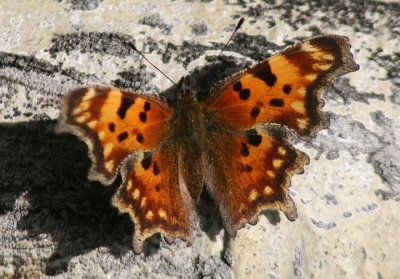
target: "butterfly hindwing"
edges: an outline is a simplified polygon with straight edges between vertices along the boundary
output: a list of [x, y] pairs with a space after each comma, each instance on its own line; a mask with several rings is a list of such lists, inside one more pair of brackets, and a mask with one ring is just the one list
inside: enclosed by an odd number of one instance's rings
[[89, 148], [89, 154], [92, 160], [92, 166], [88, 176], [92, 180], [98, 180], [105, 184], [110, 184], [116, 177], [118, 168], [124, 159], [137, 150], [152, 150], [160, 144], [167, 129], [167, 121], [171, 118], [172, 110], [163, 99], [149, 96], [143, 94], [126, 92], [115, 89], [86, 87], [73, 90], [64, 97], [63, 104], [63, 112], [57, 130], [59, 132], [69, 131], [77, 135], [86, 142]]
[[237, 230], [246, 223], [256, 218], [260, 210], [267, 209], [282, 210], [291, 221], [297, 217], [296, 209], [293, 202], [288, 194], [291, 174], [301, 171], [304, 165], [308, 163], [308, 156], [292, 147], [287, 141], [286, 133], [282, 130], [270, 128], [266, 130], [256, 129], [250, 129], [240, 134], [227, 132], [210, 134], [208, 161], [206, 172], [206, 185], [211, 195], [218, 205], [226, 228], [231, 235], [235, 235]]
[[187, 241], [191, 238], [191, 217], [194, 213], [193, 201], [188, 191], [179, 180], [178, 169], [178, 155], [173, 143], [167, 141], [157, 150], [153, 152], [145, 152], [140, 154], [137, 158], [132, 158], [126, 165], [126, 169], [122, 170], [123, 183], [114, 196], [112, 203], [122, 212], [129, 213], [135, 224], [135, 232], [133, 238], [133, 245], [135, 253], [141, 253], [144, 240], [156, 232], [161, 232], [167, 239], [180, 238]]
[[307, 139], [315, 135], [318, 131], [327, 126], [327, 122], [320, 111], [321, 105], [321, 88], [336, 77], [357, 70], [359, 66], [354, 61], [350, 52], [350, 45], [347, 37], [335, 35], [326, 35], [314, 37], [293, 46], [253, 67], [227, 79], [225, 83], [212, 89], [210, 98], [202, 102], [203, 107], [208, 110], [213, 111], [223, 124], [236, 129], [246, 129], [264, 122], [281, 124], [295, 130], [300, 137]]

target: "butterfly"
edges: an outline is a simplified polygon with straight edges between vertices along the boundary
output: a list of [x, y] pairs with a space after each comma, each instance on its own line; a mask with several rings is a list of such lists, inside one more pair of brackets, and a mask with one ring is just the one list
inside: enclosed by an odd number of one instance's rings
[[308, 156], [291, 145], [288, 140], [289, 129], [302, 139], [308, 140], [329, 124], [321, 111], [323, 103], [321, 96], [323, 87], [337, 77], [359, 69], [350, 51], [349, 38], [337, 35], [322, 35], [309, 38], [247, 69], [237, 73], [216, 84], [210, 91], [208, 97], [199, 101], [188, 76], [182, 78], [177, 86], [174, 99], [170, 102], [161, 95], [122, 91], [118, 89], [91, 87], [78, 88], [65, 95], [62, 102], [62, 112], [56, 129], [57, 133], [68, 132], [76, 135], [87, 144], [92, 163], [88, 176], [89, 180], [96, 180], [106, 185], [112, 184], [119, 174], [122, 178], [122, 183], [112, 198], [112, 204], [122, 213], [128, 213], [134, 222], [133, 251], [141, 254], [144, 241], [155, 233], [160, 233], [169, 244], [179, 237], [190, 244], [196, 215], [195, 206], [205, 186], [218, 208], [226, 231], [232, 236], [247, 223], [256, 224], [259, 212], [266, 209], [281, 210], [292, 222], [297, 216], [296, 207], [288, 192], [291, 175], [303, 172], [303, 168], [309, 161]]

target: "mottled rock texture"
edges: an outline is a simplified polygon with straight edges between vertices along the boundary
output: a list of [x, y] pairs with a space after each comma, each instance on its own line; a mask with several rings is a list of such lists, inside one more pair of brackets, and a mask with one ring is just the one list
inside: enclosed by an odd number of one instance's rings
[[[399, 202], [400, 182], [400, 6], [399, 1], [221, 1], [123, 1], [111, 0], [61, 1], [1, 0], [0, 8], [0, 278], [39, 277], [80, 278], [249, 278], [400, 278], [399, 252], [400, 242]], [[84, 144], [72, 135], [54, 135], [53, 130], [59, 114], [61, 97], [72, 88], [89, 84], [110, 86], [145, 92], [162, 92], [171, 87], [170, 82], [124, 44], [125, 38], [134, 41], [138, 48], [175, 81], [189, 73], [202, 95], [215, 82], [230, 74], [265, 58], [306, 37], [323, 33], [343, 34], [350, 38], [355, 59], [361, 67], [359, 71], [337, 79], [324, 91], [325, 112], [330, 118], [331, 125], [308, 143], [293, 137], [292, 142], [312, 158], [304, 173], [293, 177], [290, 193], [297, 206], [299, 217], [295, 222], [289, 222], [281, 212], [264, 212], [255, 226], [246, 225], [234, 240], [225, 235], [216, 207], [205, 194], [197, 208], [200, 218], [193, 245], [187, 248], [180, 240], [169, 246], [157, 235], [146, 242], [145, 253], [138, 256], [132, 252], [131, 241], [133, 225], [128, 216], [118, 214], [109, 202], [120, 181], [109, 187], [86, 180], [90, 164]], [[226, 41], [241, 16], [247, 17], [245, 23], [219, 61], [212, 68], [210, 63]]]

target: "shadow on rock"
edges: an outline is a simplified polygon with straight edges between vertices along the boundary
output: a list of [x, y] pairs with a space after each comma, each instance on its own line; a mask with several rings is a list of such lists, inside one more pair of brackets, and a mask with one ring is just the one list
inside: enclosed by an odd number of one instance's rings
[[117, 210], [110, 205], [110, 199], [121, 181], [117, 181], [111, 186], [105, 187], [99, 183], [87, 181], [87, 173], [90, 165], [86, 145], [73, 136], [67, 135], [55, 135], [53, 131], [56, 121], [43, 121], [14, 124], [2, 124], [0, 132], [0, 147], [5, 156], [0, 158], [0, 169], [3, 183], [0, 189], [2, 214], [11, 211], [16, 200], [22, 193], [26, 192], [25, 197], [29, 203], [28, 213], [18, 222], [17, 229], [26, 230], [32, 238], [40, 234], [50, 234], [57, 246], [56, 250], [48, 260], [46, 267], [46, 274], [51, 275], [62, 273], [66, 270], [69, 260], [73, 257], [101, 246], [108, 247], [113, 254], [117, 256], [125, 253], [131, 249], [131, 237], [133, 230], [133, 224], [128, 216], [118, 214]]

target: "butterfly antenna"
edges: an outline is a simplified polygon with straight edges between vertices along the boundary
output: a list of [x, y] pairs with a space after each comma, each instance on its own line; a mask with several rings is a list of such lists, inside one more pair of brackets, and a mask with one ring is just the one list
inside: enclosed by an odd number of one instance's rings
[[241, 26], [243, 23], [245, 19], [243, 18], [245, 17], [242, 17], [237, 24], [229, 39], [217, 56], [214, 60], [211, 66], [212, 67], [213, 67], [215, 63], [224, 51], [229, 44], [231, 40], [235, 34]]
[[129, 46], [135, 51], [151, 65], [157, 70], [171, 82], [178, 88], [180, 87], [171, 79], [161, 70], [145, 57], [143, 53], [136, 48], [134, 44], [130, 41], [126, 40], [125, 43]]

